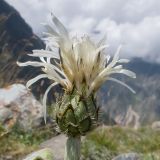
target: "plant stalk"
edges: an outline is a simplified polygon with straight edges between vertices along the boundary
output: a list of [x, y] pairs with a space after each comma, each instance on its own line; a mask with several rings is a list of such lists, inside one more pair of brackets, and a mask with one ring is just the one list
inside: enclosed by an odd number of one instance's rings
[[66, 142], [65, 151], [64, 160], [80, 160], [80, 152], [81, 142], [81, 138], [80, 136], [76, 137], [69, 136]]

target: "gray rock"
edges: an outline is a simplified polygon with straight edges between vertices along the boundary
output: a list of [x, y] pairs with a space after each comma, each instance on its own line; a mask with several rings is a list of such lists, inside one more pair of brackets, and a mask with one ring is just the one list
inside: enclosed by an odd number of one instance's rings
[[0, 105], [0, 121], [2, 124], [6, 122], [5, 121], [9, 120], [9, 119], [13, 118], [13, 114], [11, 110], [7, 108], [1, 107]]
[[160, 130], [160, 121], [157, 121], [153, 122], [151, 128], [152, 126], [152, 129], [156, 130]]
[[127, 153], [119, 155], [112, 159], [113, 160], [140, 160], [140, 156], [136, 153]]
[[10, 86], [9, 87], [0, 89], [0, 123], [1, 123], [6, 127], [10, 128], [16, 124], [18, 124], [19, 127], [23, 129], [28, 130], [32, 129], [32, 128], [40, 126], [43, 120], [43, 114], [42, 110], [43, 108], [41, 104], [35, 98], [26, 88], [24, 85], [20, 84], [14, 84]]

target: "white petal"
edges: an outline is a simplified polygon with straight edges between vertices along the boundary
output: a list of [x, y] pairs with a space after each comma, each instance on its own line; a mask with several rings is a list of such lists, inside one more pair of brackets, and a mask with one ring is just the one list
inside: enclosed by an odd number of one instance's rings
[[45, 27], [49, 33], [55, 36], [59, 36], [59, 35], [52, 27], [47, 24], [44, 24]]
[[52, 51], [44, 50], [33, 50], [33, 54], [28, 54], [28, 55], [36, 57], [43, 57], [54, 58], [58, 58], [59, 60], [59, 55], [56, 53]]
[[110, 71], [106, 71], [103, 75], [104, 76], [108, 76], [109, 75], [118, 73], [123, 74], [127, 76], [132, 78], [136, 78], [136, 74], [133, 72], [129, 70], [123, 69], [120, 68], [120, 64], [119, 67], [115, 68], [117, 67], [112, 68]]
[[59, 83], [56, 82], [52, 84], [46, 89], [43, 99], [43, 105], [44, 109], [43, 107], [44, 119], [46, 125], [46, 114], [47, 110], [46, 112], [46, 106], [47, 96], [52, 87], [53, 87]]
[[99, 41], [97, 45], [98, 47], [104, 44], [106, 40], [106, 35], [104, 35], [104, 37]]
[[[47, 38], [50, 37], [54, 36], [50, 33], [46, 32], [42, 32], [44, 36], [48, 37]], [[45, 38], [41, 38], [43, 41]]]
[[45, 57], [40, 57], [40, 60], [44, 63], [46, 63], [45, 59], [43, 58]]
[[27, 82], [26, 87], [28, 88], [34, 83], [43, 78], [47, 78], [48, 77], [47, 74], [41, 74], [35, 77], [36, 78], [31, 79]]
[[[26, 62], [22, 63], [18, 62], [16, 63], [20, 66], [27, 66], [31, 65], [29, 66], [40, 67], [44, 67], [48, 70], [51, 70], [55, 72], [56, 73], [54, 70], [55, 70], [61, 74], [61, 75], [65, 76], [63, 72], [55, 66], [52, 64], [39, 62], [31, 61], [27, 61], [29, 62]], [[44, 70], [43, 70], [44, 72], [46, 71]]]
[[124, 86], [129, 89], [129, 90], [135, 94], [136, 92], [129, 86], [123, 82], [114, 78], [109, 77], [105, 80], [108, 80], [116, 82]]
[[96, 53], [97, 53], [106, 48], [110, 46], [108, 45], [104, 45], [100, 46], [100, 47], [96, 49]]
[[60, 34], [61, 34], [68, 37], [68, 32], [66, 28], [64, 26], [57, 18], [57, 17], [54, 16], [52, 12], [51, 16], [52, 14], [52, 19], [58, 30]]
[[66, 76], [63, 71], [60, 70], [60, 69], [53, 65], [53, 68], [60, 74], [66, 78]]
[[122, 59], [118, 60], [118, 63], [127, 63], [131, 60], [127, 59]]
[[136, 74], [135, 73], [131, 71], [126, 69], [122, 69], [122, 71], [121, 69], [119, 73], [125, 74], [126, 75], [132, 78], [136, 78]]
[[108, 55], [106, 57], [107, 64], [108, 63], [111, 57], [112, 56]]
[[[55, 73], [59, 72], [58, 73], [60, 74], [66, 78], [66, 76], [63, 71], [58, 68], [58, 67], [53, 64], [47, 63], [45, 63], [44, 66], [49, 70], [54, 72]], [[55, 72], [56, 70], [57, 72]], [[45, 70], [44, 69], [44, 71], [45, 71]]]
[[122, 46], [120, 45], [117, 50], [113, 58], [113, 59], [107, 67], [110, 68], [111, 68], [118, 62], [119, 56], [120, 51]]
[[50, 62], [51, 58], [47, 58], [47, 63], [51, 64], [49, 63], [51, 63], [51, 60]]
[[113, 68], [114, 69], [122, 69], [123, 66], [122, 65], [118, 65]]
[[30, 61], [26, 61], [28, 62], [24, 62], [20, 63], [22, 62], [17, 62], [17, 65], [22, 66], [32, 66], [37, 67], [44, 66], [44, 63], [40, 62]]

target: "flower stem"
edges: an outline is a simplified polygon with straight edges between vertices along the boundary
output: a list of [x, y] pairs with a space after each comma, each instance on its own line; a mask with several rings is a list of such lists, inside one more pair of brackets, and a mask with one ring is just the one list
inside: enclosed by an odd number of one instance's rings
[[65, 152], [64, 160], [79, 160], [80, 158], [80, 152], [81, 142], [81, 138], [79, 137], [75, 137], [69, 136], [66, 143]]

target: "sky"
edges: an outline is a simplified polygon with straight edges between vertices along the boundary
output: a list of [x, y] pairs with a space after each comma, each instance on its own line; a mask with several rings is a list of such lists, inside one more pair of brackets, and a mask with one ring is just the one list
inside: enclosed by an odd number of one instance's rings
[[97, 39], [106, 35], [107, 38], [106, 43], [110, 46], [107, 52], [113, 55], [119, 45], [122, 45], [121, 55], [131, 58], [132, 57], [139, 57], [144, 58], [149, 61], [152, 61], [160, 63], [160, 0], [5, 0], [17, 9], [28, 24], [32, 27], [34, 32], [40, 36], [44, 29], [41, 23], [46, 22], [50, 22], [50, 13], [53, 12], [61, 21], [72, 34], [80, 35], [84, 34], [88, 34]]

